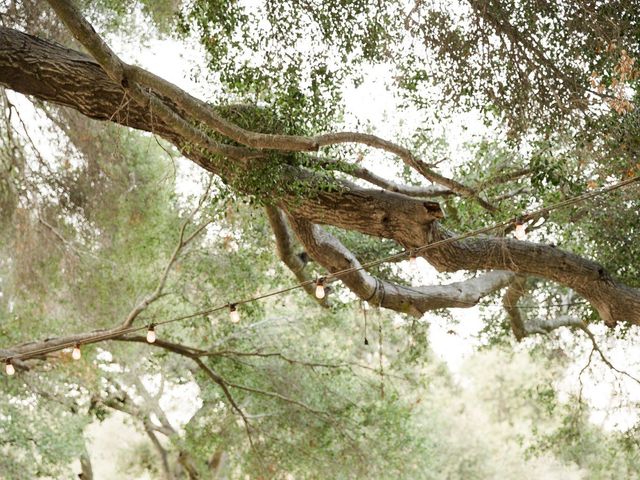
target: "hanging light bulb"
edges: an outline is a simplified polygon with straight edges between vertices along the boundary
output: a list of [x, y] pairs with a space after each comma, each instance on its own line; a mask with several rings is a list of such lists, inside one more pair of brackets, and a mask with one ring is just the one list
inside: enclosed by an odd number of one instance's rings
[[15, 374], [15, 368], [11, 361], [11, 359], [7, 359], [5, 362], [5, 370], [7, 375], [11, 376]]
[[237, 309], [236, 304], [231, 304], [229, 305], [230, 313], [230, 318], [231, 322], [236, 323], [240, 322], [240, 317], [239, 312]]
[[409, 262], [411, 267], [415, 267], [417, 264], [417, 256], [415, 252], [416, 251], [411, 251], [409, 258]]
[[315, 294], [316, 298], [321, 299], [325, 297], [324, 278], [324, 276], [316, 280], [316, 285]]
[[151, 344], [155, 342], [157, 337], [156, 335], [155, 328], [155, 323], [154, 325], [153, 323], [149, 325], [146, 337], [146, 341]]
[[527, 236], [525, 223], [520, 219], [517, 219], [515, 223], [515, 228], [514, 235], [516, 239], [521, 240], [525, 240]]
[[73, 349], [72, 353], [72, 357], [74, 360], [78, 360], [81, 358], [81, 354], [80, 345], [78, 344], [76, 344]]

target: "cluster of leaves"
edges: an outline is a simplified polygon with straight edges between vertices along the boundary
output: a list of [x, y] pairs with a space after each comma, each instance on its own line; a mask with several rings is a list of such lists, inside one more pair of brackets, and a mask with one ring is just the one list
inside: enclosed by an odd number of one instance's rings
[[625, 1], [590, 3], [539, 2], [524, 0], [495, 1], [480, 0], [464, 5], [458, 3], [422, 2], [411, 12], [408, 21], [412, 34], [423, 42], [434, 55], [429, 68], [414, 68], [428, 60], [428, 56], [419, 51], [410, 53], [403, 80], [418, 102], [422, 97], [420, 87], [426, 83], [441, 85], [445, 101], [466, 108], [477, 108], [488, 113], [494, 113], [506, 120], [515, 135], [535, 128], [545, 132], [553, 132], [561, 125], [579, 121], [577, 113], [588, 109], [591, 95], [599, 95], [605, 91], [591, 92], [590, 78], [593, 71], [603, 76], [603, 84], [609, 87], [622, 50], [634, 57], [638, 56], [637, 21], [633, 14], [634, 3]]
[[[266, 156], [251, 161], [251, 166], [230, 163], [224, 157], [203, 152], [212, 162], [223, 166], [228, 173], [227, 186], [237, 192], [243, 193], [250, 204], [259, 206], [264, 205], [275, 205], [284, 198], [298, 198], [313, 197], [324, 191], [334, 191], [341, 188], [335, 177], [335, 173], [312, 157], [298, 153], [272, 151], [265, 152]], [[279, 114], [268, 108], [248, 103], [212, 107], [223, 117], [240, 127], [253, 132], [271, 134], [303, 135], [306, 133], [301, 127], [284, 120]], [[216, 132], [209, 132], [212, 137], [223, 144], [238, 146], [237, 142], [232, 141]]]
[[398, 6], [388, 2], [355, 1], [308, 2], [296, 0], [283, 0], [249, 5], [231, 1], [195, 1], [187, 4], [181, 12], [178, 25], [183, 34], [196, 34], [209, 55], [209, 67], [217, 76], [227, 93], [251, 98], [268, 106], [298, 126], [310, 130], [330, 127], [340, 114], [340, 101], [344, 79], [359, 76], [358, 65], [367, 62], [377, 62], [384, 58], [396, 32], [394, 26], [399, 23]]
[[538, 456], [542, 452], [551, 452], [566, 461], [574, 463], [590, 472], [590, 478], [597, 479], [604, 479], [613, 477], [622, 478], [637, 479], [640, 466], [640, 461], [638, 453], [637, 427], [621, 432], [616, 432], [609, 437], [603, 437], [602, 431], [592, 424], [589, 420], [587, 411], [579, 405], [560, 405], [561, 422], [547, 433], [539, 437], [528, 449], [529, 454]]

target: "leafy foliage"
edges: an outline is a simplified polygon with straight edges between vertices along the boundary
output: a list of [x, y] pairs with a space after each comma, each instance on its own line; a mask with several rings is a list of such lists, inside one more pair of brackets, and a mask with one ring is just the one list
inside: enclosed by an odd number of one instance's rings
[[[585, 406], [563, 400], [558, 385], [565, 365], [556, 351], [534, 343], [531, 358], [515, 351], [504, 315], [488, 304], [480, 312], [485, 325], [480, 337], [487, 348], [464, 368], [473, 385], [461, 387], [430, 350], [427, 324], [379, 312], [369, 314], [366, 333], [362, 311], [352, 306], [347, 291], [337, 290], [332, 307], [322, 310], [301, 292], [240, 306], [241, 325], [230, 324], [224, 312], [192, 314], [292, 284], [292, 277], [274, 257], [270, 228], [259, 206], [276, 202], [284, 192], [307, 197], [336, 187], [335, 178], [351, 174], [361, 152], [349, 147], [330, 149], [339, 166], [337, 172], [300, 154], [273, 154], [235, 182], [186, 175], [173, 162], [174, 150], [150, 136], [88, 121], [67, 110], [38, 105], [38, 135], [56, 146], [54, 154], [43, 153], [14, 116], [21, 111], [3, 95], [0, 161], [0, 344], [9, 345], [49, 336], [110, 327], [122, 321], [148, 292], [153, 291], [176, 246], [182, 226], [187, 234], [204, 229], [179, 255], [168, 276], [165, 295], [151, 305], [138, 320], [141, 324], [189, 315], [186, 321], [156, 328], [162, 340], [209, 350], [199, 369], [191, 357], [128, 341], [83, 348], [83, 360], [72, 365], [65, 351], [46, 365], [0, 382], [0, 468], [3, 479], [66, 475], [70, 460], [84, 454], [83, 428], [119, 409], [131, 417], [142, 431], [163, 422], [145, 384], [159, 383], [179, 392], [197, 391], [198, 406], [186, 424], [164, 430], [166, 445], [153, 450], [145, 443], [125, 470], [159, 475], [158, 452], [166, 454], [178, 476], [193, 468], [204, 477], [214, 471], [229, 478], [491, 478], [551, 478], [556, 471], [575, 476], [633, 478], [638, 470], [637, 428], [621, 433], [605, 432], [587, 420]], [[296, 1], [280, 0], [248, 4], [232, 1], [140, 2], [138, 7], [116, 0], [83, 3], [93, 22], [126, 39], [140, 15], [157, 33], [198, 40], [207, 53], [208, 71], [201, 80], [217, 84], [215, 107], [221, 115], [254, 132], [310, 135], [342, 126], [345, 89], [360, 84], [373, 66], [388, 68], [398, 98], [428, 120], [403, 141], [433, 164], [452, 154], [449, 136], [439, 137], [428, 126], [460, 111], [479, 111], [492, 133], [463, 145], [464, 158], [447, 163], [454, 175], [498, 206], [493, 213], [466, 199], [452, 196], [443, 200], [446, 227], [460, 231], [480, 227], [638, 173], [637, 55], [639, 37], [633, 2], [535, 2], [526, 0], [451, 2]], [[594, 200], [588, 207], [531, 218], [529, 229], [534, 238], [594, 258], [629, 286], [639, 286], [638, 188]], [[64, 32], [47, 9], [40, 15], [38, 1], [4, 7], [8, 23], [64, 41]], [[565, 290], [534, 279], [520, 306], [553, 317], [568, 294]], [[363, 262], [398, 252], [399, 245], [335, 229], [331, 231]], [[407, 286], [412, 282], [395, 265], [385, 265], [371, 272]], [[314, 183], [290, 175], [292, 165], [321, 174]], [[588, 305], [576, 304], [570, 313], [589, 321], [595, 314]], [[406, 168], [395, 162], [392, 168], [409, 184], [419, 184]], [[322, 271], [312, 263], [305, 268], [315, 276]]]

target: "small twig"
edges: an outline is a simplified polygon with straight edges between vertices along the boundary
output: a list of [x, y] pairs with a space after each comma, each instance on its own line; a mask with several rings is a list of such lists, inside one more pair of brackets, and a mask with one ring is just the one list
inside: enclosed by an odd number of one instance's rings
[[196, 357], [192, 357], [198, 366], [222, 389], [225, 396], [233, 408], [242, 418], [249, 441], [252, 448], [254, 447], [249, 420], [243, 411], [238, 405], [228, 389], [228, 386], [236, 386], [227, 382], [210, 368], [200, 359]]
[[588, 358], [588, 362], [585, 365], [581, 370], [578, 377], [580, 388], [579, 386], [579, 391], [578, 402], [580, 405], [582, 401], [583, 387], [582, 376], [586, 370], [590, 367], [592, 361], [593, 355], [596, 350], [593, 345]]
[[616, 368], [608, 359], [600, 348], [597, 342], [594, 334], [589, 329], [586, 324], [582, 323], [578, 328], [584, 332], [587, 335], [591, 342], [594, 350], [597, 351], [602, 361], [611, 369], [618, 373], [627, 377], [640, 384], [640, 380], [634, 376], [623, 370]]
[[177, 244], [162, 274], [154, 291], [140, 302], [129, 314], [126, 319], [122, 324], [123, 329], [131, 326], [136, 318], [141, 313], [152, 303], [161, 297], [167, 281], [169, 274], [181, 251], [186, 246], [211, 223], [210, 221], [204, 222], [185, 238], [186, 228], [203, 205], [205, 200], [208, 196], [212, 182], [212, 177], [209, 177], [209, 181], [204, 193], [202, 194], [196, 207], [188, 216], [182, 224], [179, 232], [179, 236]]

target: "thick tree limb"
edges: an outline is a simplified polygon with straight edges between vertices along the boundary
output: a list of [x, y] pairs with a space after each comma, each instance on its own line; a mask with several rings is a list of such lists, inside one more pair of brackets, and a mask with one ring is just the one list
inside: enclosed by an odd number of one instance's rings
[[[134, 128], [158, 134], [178, 147], [190, 159], [205, 169], [222, 177], [228, 181], [246, 174], [250, 165], [238, 165], [228, 161], [215, 163], [199, 149], [190, 148], [188, 140], [149, 109], [130, 101], [124, 89], [109, 78], [99, 65], [86, 55], [11, 29], [0, 27], [0, 83], [15, 91], [44, 100], [73, 108], [91, 118], [110, 121]], [[399, 228], [405, 230], [407, 235], [418, 235], [428, 223], [443, 216], [438, 203], [424, 201], [396, 193], [364, 188], [348, 182], [340, 182], [333, 191], [319, 191], [314, 200], [297, 198], [292, 195], [290, 199], [291, 208], [297, 209], [300, 213], [307, 212], [323, 219], [333, 218], [362, 232], [393, 239], [394, 231]], [[310, 174], [297, 170], [291, 169], [291, 177]], [[357, 206], [357, 214], [353, 210], [353, 205]], [[408, 224], [407, 218], [413, 219]]]
[[[190, 158], [208, 170], [228, 180], [233, 178], [227, 162], [214, 162], [199, 149], [184, 150], [190, 141], [148, 108], [129, 101], [122, 86], [109, 78], [101, 67], [85, 55], [7, 28], [0, 28], [0, 83], [19, 92], [71, 107], [92, 118], [111, 121], [159, 134], [179, 147]], [[444, 271], [496, 269], [545, 278], [570, 287], [592, 303], [609, 326], [619, 321], [640, 324], [640, 291], [620, 284], [614, 280], [597, 264], [552, 247], [492, 237], [481, 237], [451, 243], [445, 246], [424, 251], [423, 256], [437, 268]], [[435, 221], [442, 216], [439, 204], [426, 202], [393, 192], [362, 188], [348, 182], [341, 182], [337, 189], [305, 197], [284, 194], [280, 203], [289, 215], [317, 224], [329, 224], [375, 236], [392, 239], [406, 247], [415, 248], [452, 235]], [[234, 175], [244, 175], [251, 167], [251, 162], [245, 162]], [[350, 141], [347, 137], [323, 139], [323, 142]], [[305, 174], [293, 166], [290, 172], [292, 176]]]
[[[618, 321], [640, 324], [640, 290], [629, 287], [616, 281], [599, 264], [553, 246], [506, 238], [479, 236], [461, 240], [423, 251], [423, 255], [430, 263], [441, 271], [501, 269], [524, 275], [535, 276], [555, 281], [572, 289], [591, 303], [608, 326], [614, 326]], [[454, 234], [433, 223], [428, 243], [452, 236]], [[410, 247], [418, 247], [421, 242], [417, 240], [406, 243]]]
[[262, 156], [258, 153], [253, 154], [248, 150], [219, 143], [207, 135], [201, 130], [192, 126], [164, 101], [145, 89], [152, 88], [200, 122], [233, 140], [249, 146], [290, 151], [303, 151], [316, 150], [321, 146], [328, 146], [343, 143], [360, 143], [398, 155], [404, 162], [432, 181], [442, 184], [464, 196], [476, 199], [484, 207], [490, 210], [496, 209], [484, 200], [472, 189], [436, 173], [404, 147], [372, 135], [353, 132], [332, 133], [310, 137], [275, 135], [247, 131], [217, 115], [208, 105], [162, 79], [138, 67], [128, 65], [120, 60], [73, 5], [66, 0], [50, 0], [49, 3], [76, 38], [98, 62], [114, 82], [122, 86], [129, 95], [140, 105], [154, 111], [160, 118], [184, 138], [210, 152], [237, 159], [247, 159]]
[[270, 224], [275, 236], [276, 242], [276, 249], [279, 257], [294, 274], [297, 280], [304, 285], [304, 290], [322, 306], [328, 306], [328, 296], [318, 300], [315, 294], [315, 285], [306, 283], [314, 279], [304, 271], [307, 261], [305, 260], [306, 252], [302, 252], [298, 254], [294, 251], [293, 240], [290, 234], [285, 216], [281, 210], [273, 206], [265, 207]]
[[153, 89], [158, 93], [170, 99], [200, 122], [242, 144], [257, 148], [277, 149], [287, 151], [314, 151], [320, 147], [348, 143], [359, 143], [395, 154], [411, 167], [433, 182], [441, 184], [466, 197], [474, 198], [485, 208], [491, 211], [496, 209], [477, 194], [474, 190], [435, 172], [425, 163], [413, 155], [408, 149], [374, 135], [351, 132], [330, 133], [311, 137], [276, 135], [247, 131], [217, 115], [208, 105], [185, 92], [174, 85], [138, 67], [128, 65], [121, 61], [74, 6], [68, 0], [49, 0], [49, 3], [78, 40], [82, 43], [113, 80], [131, 91], [132, 97], [142, 105], [152, 104], [162, 119], [179, 131], [183, 136], [212, 151], [230, 156], [243, 156], [242, 150], [234, 149], [197, 134], [182, 120], [176, 117], [165, 104], [145, 92], [136, 82]]
[[[400, 312], [407, 313], [418, 317], [430, 310], [455, 307], [462, 308], [472, 307], [484, 296], [508, 285], [513, 277], [512, 273], [501, 271], [490, 272], [472, 279], [447, 285], [414, 287], [402, 286], [374, 277], [364, 270], [360, 270], [339, 277], [347, 287], [362, 299], [374, 304]], [[320, 227], [302, 219], [290, 217], [290, 222], [296, 234], [313, 259], [325, 267], [330, 272], [360, 267], [359, 261], [339, 240]]]

